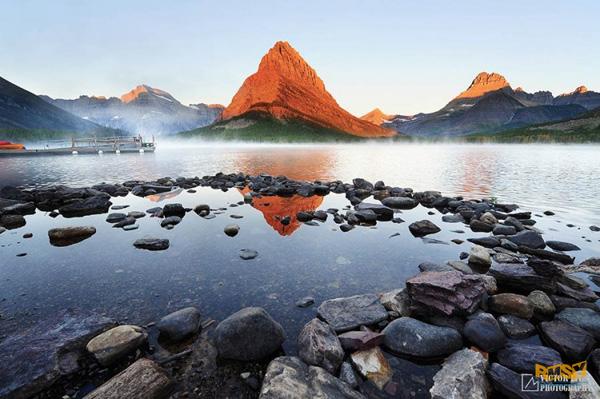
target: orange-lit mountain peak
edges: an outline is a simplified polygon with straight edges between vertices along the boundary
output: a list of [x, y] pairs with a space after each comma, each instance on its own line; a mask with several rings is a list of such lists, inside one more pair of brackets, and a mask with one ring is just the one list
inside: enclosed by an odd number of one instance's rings
[[475, 78], [467, 89], [454, 98], [459, 99], [474, 98], [482, 96], [489, 92], [499, 90], [510, 86], [507, 80], [500, 74], [493, 72], [494, 73], [480, 72]]
[[367, 121], [376, 125], [380, 125], [387, 121], [393, 119], [393, 115], [389, 115], [384, 113], [381, 109], [377, 108], [374, 109], [361, 117], [359, 118], [366, 121]]
[[277, 119], [294, 119], [359, 136], [368, 137], [390, 137], [397, 134], [391, 130], [382, 128], [371, 123], [357, 118], [341, 108], [333, 97], [326, 89], [324, 84], [315, 71], [288, 42], [278, 42], [262, 57], [257, 71], [246, 79], [222, 115], [223, 121], [252, 111], [268, 114]]
[[162, 90], [150, 87], [150, 86], [144, 84], [137, 86], [132, 90], [127, 93], [123, 94], [120, 98], [122, 102], [127, 103], [131, 102], [137, 99], [144, 94], [149, 94], [157, 96], [162, 98], [168, 101], [176, 101], [170, 94]]
[[587, 92], [588, 92], [588, 90], [586, 86], [582, 85], [582, 86], [577, 87], [574, 92], [574, 93], [583, 94]]

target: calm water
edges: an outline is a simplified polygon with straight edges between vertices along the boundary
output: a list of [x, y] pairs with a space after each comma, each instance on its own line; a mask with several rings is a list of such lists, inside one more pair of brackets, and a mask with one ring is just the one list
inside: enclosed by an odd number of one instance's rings
[[[22, 328], [69, 306], [101, 312], [122, 321], [145, 324], [183, 306], [197, 305], [205, 317], [221, 319], [244, 306], [263, 306], [288, 329], [287, 349], [293, 350], [295, 338], [302, 325], [316, 314], [316, 307], [300, 310], [293, 302], [307, 295], [315, 296], [317, 306], [324, 299], [403, 287], [405, 279], [417, 273], [417, 265], [424, 261], [442, 262], [455, 259], [471, 245], [450, 243], [451, 238], [467, 238], [485, 234], [451, 232], [464, 226], [441, 222], [441, 214], [427, 215], [428, 209], [420, 207], [399, 214], [407, 223], [379, 223], [375, 228], [359, 227], [348, 233], [341, 233], [331, 219], [318, 227], [296, 224], [283, 228], [275, 219], [302, 210], [342, 208], [348, 204], [343, 194], [308, 198], [264, 198], [251, 205], [233, 206], [244, 197], [238, 189], [225, 192], [200, 187], [196, 194], [186, 193], [159, 203], [133, 196], [113, 199], [113, 204], [129, 204], [128, 210], [143, 210], [177, 201], [189, 207], [204, 203], [227, 210], [208, 221], [191, 212], [171, 231], [160, 228], [160, 220], [148, 217], [139, 220], [140, 229], [128, 232], [110, 227], [102, 214], [77, 219], [51, 218], [42, 212], [27, 217], [27, 226], [0, 234], [0, 336]], [[572, 254], [579, 260], [600, 254], [600, 233], [592, 233], [588, 226], [600, 223], [600, 146], [454, 145], [397, 145], [355, 146], [196, 146], [183, 149], [163, 144], [155, 154], [143, 154], [0, 159], [0, 185], [40, 186], [59, 183], [75, 186], [140, 179], [214, 174], [218, 171], [281, 174], [298, 179], [339, 179], [347, 181], [359, 176], [417, 190], [434, 189], [448, 195], [462, 195], [469, 198], [495, 197], [502, 202], [514, 202], [537, 214], [551, 208], [557, 215], [536, 218], [547, 239], [558, 239], [578, 244], [583, 250]], [[98, 231], [92, 238], [70, 247], [56, 248], [48, 244], [47, 229], [74, 225], [94, 225]], [[407, 229], [410, 222], [426, 218], [442, 227], [442, 232], [429, 236], [437, 242], [414, 238]], [[135, 249], [131, 243], [144, 235], [171, 239], [170, 250], [154, 253]], [[258, 250], [259, 258], [243, 262], [237, 254], [242, 247]], [[224, 235], [223, 227], [231, 222], [241, 225], [240, 234], [232, 239]], [[33, 233], [33, 239], [22, 239], [24, 233]], [[244, 216], [234, 220], [231, 215]]]

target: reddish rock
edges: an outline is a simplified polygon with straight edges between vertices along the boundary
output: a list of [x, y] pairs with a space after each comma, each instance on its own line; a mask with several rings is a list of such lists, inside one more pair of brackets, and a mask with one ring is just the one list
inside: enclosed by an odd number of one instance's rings
[[343, 348], [348, 352], [352, 352], [361, 350], [365, 350], [379, 345], [383, 342], [384, 334], [378, 333], [371, 331], [350, 331], [337, 336]]

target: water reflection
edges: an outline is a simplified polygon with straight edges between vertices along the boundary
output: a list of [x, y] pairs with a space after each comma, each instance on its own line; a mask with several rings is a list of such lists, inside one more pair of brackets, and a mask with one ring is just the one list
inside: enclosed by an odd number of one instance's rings
[[471, 148], [471, 151], [465, 151], [461, 162], [462, 166], [461, 170], [463, 176], [461, 180], [461, 194], [468, 198], [491, 197], [494, 185], [494, 175], [491, 168], [495, 166], [497, 162], [497, 153], [486, 148]]

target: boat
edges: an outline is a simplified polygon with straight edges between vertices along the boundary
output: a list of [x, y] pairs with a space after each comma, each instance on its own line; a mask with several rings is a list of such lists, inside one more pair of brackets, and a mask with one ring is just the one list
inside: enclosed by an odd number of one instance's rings
[[99, 138], [95, 137], [81, 138], [77, 138], [73, 137], [70, 141], [58, 140], [52, 141], [45, 144], [40, 148], [26, 148], [24, 145], [11, 143], [7, 141], [0, 141], [0, 156], [33, 155], [64, 155], [95, 154], [116, 153], [114, 154], [127, 153], [139, 153], [154, 152], [156, 147], [154, 136], [151, 142], [145, 142], [141, 135], [130, 137], [117, 137]]

